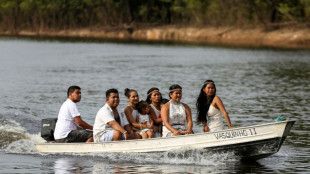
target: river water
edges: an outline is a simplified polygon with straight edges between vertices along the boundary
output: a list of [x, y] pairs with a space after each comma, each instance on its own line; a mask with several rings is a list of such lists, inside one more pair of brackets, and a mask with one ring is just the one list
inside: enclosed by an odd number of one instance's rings
[[[309, 117], [310, 113], [310, 52], [299, 50], [244, 49], [195, 46], [155, 44], [150, 45], [78, 41], [32, 40], [16, 38], [0, 38], [0, 98], [0, 173], [310, 173], [310, 131]], [[57, 117], [60, 106], [65, 101], [67, 88], [71, 85], [79, 85], [82, 89], [82, 100], [78, 105], [82, 118], [90, 124], [94, 123], [95, 115], [105, 102], [105, 91], [110, 88], [117, 88], [121, 93], [121, 108], [127, 105], [127, 101], [123, 94], [124, 87], [132, 88], [138, 91], [141, 99], [145, 99], [147, 90], [152, 87], [158, 87], [165, 98], [168, 98], [168, 89], [170, 85], [177, 83], [183, 87], [183, 102], [189, 105], [195, 118], [195, 101], [203, 82], [207, 79], [214, 79], [217, 89], [217, 95], [220, 96], [230, 116], [233, 126], [237, 127], [272, 122], [280, 115], [296, 121], [290, 133], [279, 152], [269, 157], [256, 161], [242, 162], [230, 154], [215, 154], [203, 157], [199, 151], [186, 155], [181, 152], [172, 152], [175, 154], [118, 154], [112, 153], [83, 155], [79, 154], [57, 154], [47, 155], [36, 152], [33, 144], [44, 141], [40, 136], [40, 122], [42, 118]], [[202, 132], [201, 125], [194, 124], [194, 132]]]

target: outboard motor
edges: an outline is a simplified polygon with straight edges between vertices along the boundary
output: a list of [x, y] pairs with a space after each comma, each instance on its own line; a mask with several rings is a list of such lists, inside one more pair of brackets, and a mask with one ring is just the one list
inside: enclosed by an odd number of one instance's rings
[[55, 141], [54, 137], [53, 133], [54, 135], [55, 125], [56, 127], [57, 118], [45, 118], [47, 119], [42, 119], [41, 122], [41, 137], [47, 141], [49, 142], [51, 141]]

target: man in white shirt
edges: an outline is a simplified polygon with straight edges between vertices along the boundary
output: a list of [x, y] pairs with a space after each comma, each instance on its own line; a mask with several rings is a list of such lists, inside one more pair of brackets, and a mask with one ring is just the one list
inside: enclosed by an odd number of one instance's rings
[[67, 94], [68, 98], [67, 99], [62, 105], [59, 112], [57, 121], [54, 134], [55, 141], [58, 143], [81, 142], [93, 142], [92, 133], [91, 131], [84, 130], [87, 129], [91, 130], [94, 128], [84, 121], [82, 119], [78, 110], [76, 103], [80, 101], [81, 99], [81, 88], [77, 86], [70, 86], [68, 89]]
[[134, 139], [140, 137], [139, 135], [132, 130], [130, 124], [129, 124], [125, 114], [118, 109], [117, 106], [118, 106], [120, 101], [119, 96], [118, 90], [116, 89], [110, 89], [106, 91], [106, 103], [97, 113], [94, 125], [93, 134], [94, 138], [94, 142], [99, 142], [116, 141], [121, 140]]

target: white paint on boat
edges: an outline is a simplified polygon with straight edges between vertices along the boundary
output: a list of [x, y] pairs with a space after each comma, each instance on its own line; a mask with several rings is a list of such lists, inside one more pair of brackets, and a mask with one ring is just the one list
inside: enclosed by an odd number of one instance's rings
[[[270, 150], [260, 149], [261, 152], [253, 152], [252, 156], [266, 155], [270, 155], [277, 152], [288, 134], [295, 121], [283, 121], [281, 122], [276, 122], [237, 128], [224, 130], [216, 132], [200, 133], [195, 134], [171, 137], [132, 140], [97, 143], [41, 143], [35, 145], [38, 152], [47, 153], [92, 153], [115, 152], [163, 152], [177, 150], [209, 149], [225, 149], [225, 147], [241, 147], [247, 150], [246, 148], [258, 149], [260, 148], [272, 146]], [[263, 146], [261, 147], [253, 147], [255, 146]], [[264, 153], [266, 154], [259, 154]]]

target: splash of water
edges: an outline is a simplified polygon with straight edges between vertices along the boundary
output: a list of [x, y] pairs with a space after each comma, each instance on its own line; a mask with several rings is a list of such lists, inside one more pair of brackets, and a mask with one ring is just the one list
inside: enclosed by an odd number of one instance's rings
[[[127, 162], [139, 164], [174, 164], [181, 165], [179, 164], [188, 165], [209, 165], [213, 166], [220, 165], [224, 164], [228, 162], [234, 162], [239, 161], [239, 158], [232, 153], [216, 153], [208, 151], [202, 149], [190, 150], [182, 149], [184, 150], [180, 150], [165, 152], [143, 153], [111, 153], [89, 154], [70, 154], [76, 156], [82, 156], [95, 158], [101, 160], [112, 162], [123, 163], [127, 163]], [[68, 153], [64, 155], [69, 155]]]
[[0, 150], [10, 153], [32, 153], [36, 152], [34, 144], [44, 142], [44, 141], [40, 136], [40, 134], [29, 134], [20, 124], [13, 120], [12, 119], [1, 116], [0, 119], [1, 124], [0, 125]]
[[0, 117], [0, 123], [1, 121], [0, 130], [0, 148], [2, 149], [11, 143], [18, 140], [27, 138], [26, 136], [26, 132], [24, 128], [20, 126], [20, 124], [16, 122], [15, 121], [4, 117]]
[[40, 134], [30, 134], [26, 133], [25, 137], [26, 137], [25, 139], [21, 139], [13, 142], [8, 145], [4, 150], [7, 153], [27, 154], [33, 154], [37, 153], [35, 146], [36, 143], [43, 143], [44, 141], [40, 136]]

